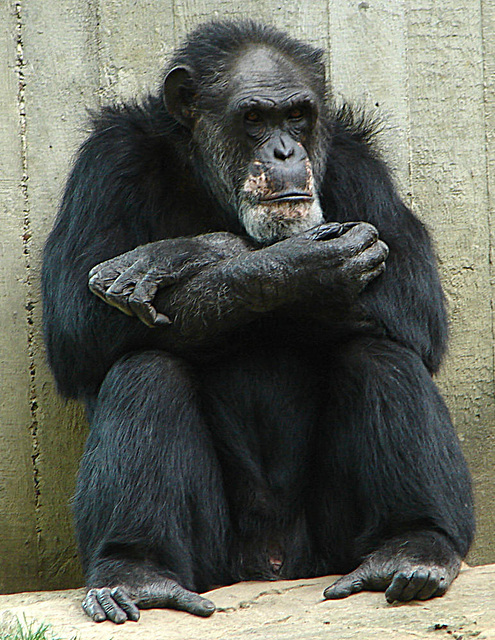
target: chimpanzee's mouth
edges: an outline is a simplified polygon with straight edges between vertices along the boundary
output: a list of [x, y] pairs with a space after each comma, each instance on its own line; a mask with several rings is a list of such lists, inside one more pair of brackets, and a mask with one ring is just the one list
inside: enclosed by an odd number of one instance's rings
[[299, 192], [292, 191], [288, 192], [284, 192], [271, 195], [260, 200], [260, 203], [264, 204], [265, 203], [282, 202], [286, 201], [293, 202], [305, 201], [307, 202], [313, 200], [313, 194], [309, 192]]

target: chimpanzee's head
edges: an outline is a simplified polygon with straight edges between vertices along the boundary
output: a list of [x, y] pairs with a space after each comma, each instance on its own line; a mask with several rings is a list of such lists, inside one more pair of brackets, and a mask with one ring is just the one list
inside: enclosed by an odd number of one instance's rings
[[325, 77], [321, 51], [293, 39], [275, 29], [250, 22], [221, 22], [204, 25], [195, 31], [175, 56], [164, 81], [164, 95], [168, 111], [191, 132], [195, 164], [203, 180], [228, 215], [235, 216], [249, 236], [261, 243], [272, 243], [320, 224], [323, 220], [318, 195], [318, 189], [324, 169], [327, 125], [328, 118], [325, 100]]

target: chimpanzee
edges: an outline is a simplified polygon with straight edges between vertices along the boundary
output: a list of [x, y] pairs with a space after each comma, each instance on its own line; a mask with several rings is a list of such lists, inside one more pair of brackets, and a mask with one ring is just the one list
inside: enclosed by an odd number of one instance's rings
[[81, 148], [66, 187], [57, 221], [45, 247], [43, 274], [44, 320], [48, 358], [62, 395], [84, 400], [92, 427], [81, 466], [74, 504], [78, 542], [89, 589], [82, 607], [93, 620], [138, 620], [140, 607], [169, 607], [208, 617], [215, 605], [197, 593], [241, 580], [299, 578], [337, 573], [346, 574], [325, 591], [325, 599], [341, 598], [364, 589], [385, 591], [388, 602], [428, 598], [445, 594], [470, 546], [474, 530], [470, 479], [448, 413], [430, 375], [438, 370], [447, 342], [446, 314], [433, 251], [425, 228], [399, 198], [388, 171], [373, 146], [374, 130], [364, 116], [327, 99], [322, 52], [268, 26], [243, 21], [210, 23], [197, 27], [172, 57], [159, 92], [140, 103], [108, 107], [95, 117], [93, 132]]

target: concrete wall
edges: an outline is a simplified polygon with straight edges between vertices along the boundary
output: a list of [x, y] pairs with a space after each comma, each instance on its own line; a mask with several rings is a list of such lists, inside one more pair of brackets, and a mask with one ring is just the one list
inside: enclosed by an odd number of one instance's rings
[[435, 234], [452, 321], [452, 346], [439, 380], [447, 398], [475, 480], [478, 518], [478, 538], [470, 559], [475, 563], [495, 562], [495, 479], [493, 294], [492, 281], [493, 196], [495, 189], [495, 4], [489, 0], [316, 0], [297, 2], [285, 0], [1, 0], [0, 15], [0, 421], [0, 591], [61, 588], [79, 584], [81, 578], [74, 546], [69, 504], [86, 430], [80, 406], [58, 400], [43, 354], [39, 273], [41, 249], [54, 217], [72, 155], [85, 135], [87, 109], [155, 86], [166, 56], [195, 23], [210, 17], [253, 16], [275, 24], [327, 49], [329, 74], [334, 93], [370, 107], [376, 106], [386, 119], [383, 146], [395, 170], [403, 194]]

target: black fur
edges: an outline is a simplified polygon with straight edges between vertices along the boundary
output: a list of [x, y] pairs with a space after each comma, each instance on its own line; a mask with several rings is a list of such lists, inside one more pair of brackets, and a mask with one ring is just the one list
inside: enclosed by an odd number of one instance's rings
[[[253, 313], [224, 331], [206, 332], [206, 319], [183, 310], [219, 285], [209, 273], [181, 304], [183, 318], [192, 328], [174, 339], [173, 328], [153, 329], [102, 302], [88, 290], [88, 271], [97, 264], [149, 242], [226, 230], [240, 234], [238, 221], [229, 219], [199, 175], [189, 131], [168, 114], [162, 95], [148, 97], [143, 104], [107, 108], [94, 119], [94, 131], [82, 147], [67, 184], [57, 221], [46, 245], [43, 270], [44, 328], [49, 361], [61, 394], [85, 400], [92, 427], [80, 473], [75, 504], [78, 538], [89, 587], [140, 587], [170, 577], [187, 589], [198, 590], [247, 578], [292, 578], [353, 571], [369, 554], [423, 532], [440, 539], [441, 552], [429, 554], [430, 541], [413, 554], [417, 561], [445, 566], [467, 553], [474, 530], [469, 476], [445, 406], [430, 376], [438, 370], [447, 344], [447, 319], [434, 256], [426, 229], [400, 199], [387, 170], [372, 146], [373, 129], [348, 108], [336, 109], [325, 102], [321, 53], [275, 30], [252, 23], [212, 23], [199, 28], [176, 53], [169, 68], [185, 63], [196, 72], [205, 109], [221, 103], [221, 86], [237, 53], [244, 47], [259, 43], [288, 55], [319, 97], [326, 156], [320, 195], [326, 221], [365, 221], [374, 225], [390, 249], [385, 271], [360, 293], [361, 316], [333, 322], [325, 318], [325, 308], [335, 303], [308, 291], [307, 302], [264, 313]], [[282, 564], [278, 574], [268, 560], [280, 556]], [[305, 303], [318, 310], [309, 317], [303, 308]]]

